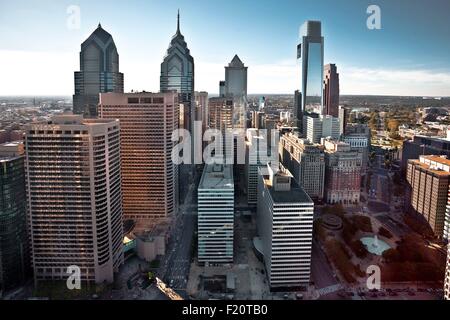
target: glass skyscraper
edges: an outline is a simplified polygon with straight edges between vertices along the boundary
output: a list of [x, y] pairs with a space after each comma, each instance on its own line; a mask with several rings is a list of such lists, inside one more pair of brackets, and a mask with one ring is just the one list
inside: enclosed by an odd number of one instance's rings
[[174, 91], [178, 92], [181, 111], [180, 128], [183, 128], [191, 132], [192, 124], [191, 122], [195, 119], [193, 112], [194, 108], [194, 60], [191, 55], [183, 36], [180, 31], [180, 20], [178, 12], [177, 23], [177, 30], [171, 41], [165, 57], [161, 64], [160, 87], [160, 92], [167, 92]]
[[97, 107], [99, 100], [99, 93], [112, 92], [124, 93], [124, 74], [119, 72], [119, 56], [115, 44], [111, 35], [102, 28], [99, 24], [97, 29], [81, 44], [80, 59], [80, 71], [75, 72], [74, 76], [75, 80], [75, 93], [73, 96], [73, 114], [82, 114], [86, 117], [97, 117]]
[[322, 113], [323, 97], [322, 99], [323, 89], [323, 65], [324, 43], [324, 39], [321, 34], [321, 21], [307, 21], [300, 27], [300, 42], [297, 47], [297, 58], [300, 66], [301, 94], [299, 102], [296, 106], [295, 114], [299, 124], [301, 125], [304, 112]]

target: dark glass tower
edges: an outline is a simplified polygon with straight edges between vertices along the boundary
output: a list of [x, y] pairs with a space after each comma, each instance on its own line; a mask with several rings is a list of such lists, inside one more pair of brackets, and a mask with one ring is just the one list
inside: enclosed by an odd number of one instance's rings
[[175, 91], [179, 93], [179, 101], [183, 106], [182, 110], [180, 110], [181, 114], [180, 128], [186, 129], [192, 133], [191, 129], [193, 126], [192, 122], [194, 121], [193, 113], [194, 85], [194, 60], [191, 55], [183, 36], [180, 31], [180, 20], [178, 12], [177, 21], [177, 29], [175, 35], [173, 36], [166, 54], [162, 63], [161, 64], [160, 87], [161, 92]]
[[10, 289], [22, 283], [29, 272], [29, 250], [26, 226], [25, 186], [24, 169], [23, 144], [19, 143], [7, 143], [0, 146], [0, 291]]
[[112, 92], [124, 93], [124, 74], [119, 72], [119, 56], [115, 44], [111, 35], [102, 28], [99, 24], [97, 29], [81, 44], [80, 59], [80, 71], [75, 72], [75, 93], [73, 96], [73, 114], [82, 114], [86, 117], [97, 117], [97, 107], [99, 100], [99, 93]]

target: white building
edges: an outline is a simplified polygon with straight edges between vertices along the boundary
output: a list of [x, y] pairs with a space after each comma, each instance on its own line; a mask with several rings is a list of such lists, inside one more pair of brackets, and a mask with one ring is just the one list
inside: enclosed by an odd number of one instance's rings
[[329, 115], [312, 115], [306, 117], [305, 126], [306, 124], [306, 136], [308, 140], [312, 143], [320, 143], [321, 138], [325, 138], [330, 137], [333, 139], [338, 139], [340, 135], [340, 131], [339, 118], [334, 117]]
[[214, 164], [206, 165], [198, 188], [198, 262], [203, 263], [216, 264], [233, 262], [234, 208], [234, 185], [232, 167], [231, 165]]
[[48, 123], [34, 123], [26, 125], [25, 147], [26, 151], [26, 187], [29, 215], [28, 219], [35, 281], [48, 280], [66, 280], [68, 267], [74, 265], [80, 268], [81, 280], [98, 283], [113, 282], [113, 275], [123, 263], [123, 238], [120, 141], [120, 129], [118, 120], [102, 119], [87, 119], [83, 120], [82, 116], [70, 115], [54, 116]]
[[275, 173], [268, 164], [269, 175], [264, 175], [260, 168], [258, 188], [257, 223], [260, 246], [269, 282], [271, 288], [282, 287], [299, 287], [309, 285], [310, 271], [313, 225], [314, 203], [307, 194], [295, 181], [289, 171], [281, 167], [280, 171]]

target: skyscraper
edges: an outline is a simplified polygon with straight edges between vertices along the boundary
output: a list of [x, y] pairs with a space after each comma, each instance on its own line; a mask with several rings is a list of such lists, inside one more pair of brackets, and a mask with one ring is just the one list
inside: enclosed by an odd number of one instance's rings
[[79, 267], [81, 280], [98, 283], [113, 282], [113, 276], [123, 262], [123, 236], [120, 143], [119, 120], [97, 119], [84, 119], [79, 115], [54, 116], [49, 122], [26, 124], [25, 148], [26, 152], [26, 181], [28, 208], [28, 215], [35, 282], [43, 280], [66, 280], [68, 267], [74, 265]]
[[269, 145], [267, 140], [271, 138], [266, 131], [266, 136], [262, 135], [258, 129], [252, 129], [247, 129], [246, 146], [246, 162], [245, 173], [247, 189], [247, 199], [249, 206], [256, 206], [257, 200], [257, 194], [258, 176], [259, 168], [261, 167], [265, 168], [269, 159], [267, 155]]
[[271, 288], [309, 286], [313, 227], [314, 203], [304, 190], [297, 184], [288, 170], [281, 168], [276, 174], [268, 164], [269, 175], [265, 175], [260, 167], [259, 176], [257, 210], [257, 226], [260, 246], [254, 246], [261, 249], [269, 283]]
[[337, 69], [335, 64], [327, 64], [324, 68], [324, 78], [323, 105], [323, 109], [322, 113], [325, 115], [330, 115], [335, 117], [339, 117], [339, 74], [337, 73]]
[[0, 144], [0, 291], [11, 289], [24, 281], [29, 270], [29, 250], [26, 223], [25, 182], [24, 161], [24, 152], [23, 143], [18, 142]]
[[292, 174], [298, 183], [312, 199], [318, 200], [322, 200], [324, 196], [325, 168], [325, 161], [324, 146], [317, 144], [312, 144], [307, 140], [299, 138], [296, 134], [286, 133], [280, 138], [279, 151], [280, 159], [282, 163]]
[[301, 102], [294, 107], [301, 109], [295, 112], [297, 119], [300, 123], [304, 112], [314, 112], [322, 114], [322, 109], [323, 101], [322, 97], [323, 91], [323, 66], [324, 44], [324, 39], [321, 34], [321, 21], [307, 21], [300, 27], [300, 42], [297, 47], [297, 57], [300, 67], [300, 79], [301, 91], [296, 93], [297, 99], [301, 98]]
[[97, 114], [97, 107], [99, 99], [99, 93], [110, 92], [116, 92], [120, 93], [124, 91], [124, 74], [119, 72], [119, 56], [115, 44], [111, 35], [102, 28], [99, 24], [97, 29], [81, 44], [80, 59], [80, 71], [75, 72], [75, 93], [73, 96], [73, 114], [82, 114], [86, 117], [95, 117]]
[[233, 263], [234, 220], [234, 186], [232, 165], [214, 164], [205, 165], [204, 171], [198, 187], [198, 261], [202, 263]]
[[171, 153], [175, 143], [171, 140], [172, 132], [178, 128], [179, 113], [177, 100], [178, 95], [175, 91], [166, 93], [129, 93], [121, 94], [109, 93], [100, 95], [99, 118], [111, 118], [120, 120], [121, 128], [121, 137], [120, 146], [122, 162], [122, 184], [124, 219], [133, 219], [136, 223], [136, 230], [150, 229], [154, 225], [174, 216], [177, 209], [178, 173], [178, 166], [172, 162]]
[[231, 61], [228, 66], [225, 67], [225, 95], [232, 95], [236, 98], [242, 98], [246, 99], [247, 95], [247, 68], [236, 54]]
[[182, 122], [179, 123], [180, 128], [183, 128], [187, 130], [192, 134], [193, 122], [195, 118], [194, 111], [194, 60], [191, 55], [180, 29], [180, 16], [178, 11], [177, 22], [177, 29], [175, 34], [172, 38], [169, 47], [162, 63], [161, 62], [160, 91], [163, 92], [176, 91], [179, 95], [179, 103], [181, 104], [180, 115]]

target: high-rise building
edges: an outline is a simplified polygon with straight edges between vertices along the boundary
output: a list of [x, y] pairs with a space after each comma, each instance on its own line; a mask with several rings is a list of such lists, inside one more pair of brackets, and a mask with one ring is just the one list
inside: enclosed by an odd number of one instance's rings
[[417, 135], [413, 137], [413, 140], [404, 141], [402, 150], [401, 163], [401, 168], [403, 172], [406, 172], [408, 161], [410, 159], [419, 159], [419, 155], [444, 155], [450, 158], [450, 139], [441, 137], [433, 137]]
[[24, 171], [24, 150], [22, 142], [13, 142], [0, 145], [0, 291], [8, 290], [24, 282], [29, 270], [29, 249], [26, 222], [25, 172]]
[[338, 117], [339, 115], [338, 106], [339, 108], [339, 74], [337, 73], [337, 69], [335, 64], [328, 64], [324, 66], [323, 103], [323, 111], [322, 111], [324, 115], [330, 115], [334, 117]]
[[325, 198], [327, 203], [334, 204], [355, 204], [359, 203], [360, 199], [361, 169], [362, 156], [360, 152], [352, 150], [349, 144], [340, 141], [330, 140], [324, 140], [325, 152], [325, 161], [326, 165], [325, 184]]
[[427, 156], [420, 156], [418, 160], [414, 159], [408, 160], [407, 173], [406, 177], [410, 187], [410, 209], [423, 216], [430, 226], [436, 236], [443, 238], [447, 206], [449, 203], [450, 165], [450, 161], [444, 157], [431, 155]]
[[161, 64], [160, 87], [160, 92], [166, 92], [175, 91], [179, 94], [180, 112], [180, 120], [179, 127], [188, 130], [192, 135], [193, 122], [195, 118], [194, 110], [195, 108], [194, 101], [194, 60], [190, 53], [183, 35], [181, 34], [180, 27], [180, 17], [178, 12], [177, 23], [177, 29], [175, 34], [172, 38], [169, 47], [162, 63]]
[[208, 92], [203, 91], [199, 92], [195, 91], [194, 96], [195, 96], [196, 110], [196, 118], [195, 116], [196, 121], [201, 121], [202, 123], [202, 135], [206, 129], [207, 129], [209, 121], [208, 120]]
[[340, 129], [339, 124], [339, 119], [335, 117], [327, 115], [326, 116], [314, 114], [310, 114], [304, 118], [305, 120], [305, 126], [306, 138], [312, 143], [320, 143], [321, 139], [324, 138], [330, 137], [333, 139], [339, 139], [340, 134], [339, 133]]
[[234, 221], [234, 186], [232, 165], [214, 164], [205, 165], [205, 167], [198, 188], [198, 261], [202, 263], [216, 264], [233, 262]]
[[300, 42], [297, 47], [297, 57], [300, 67], [300, 82], [301, 88], [300, 92], [296, 92], [297, 103], [294, 112], [298, 124], [302, 123], [303, 114], [306, 112], [314, 112], [322, 114], [322, 107], [323, 101], [322, 97], [323, 91], [323, 66], [324, 44], [324, 39], [321, 34], [321, 21], [307, 21], [300, 27]]
[[229, 65], [225, 67], [225, 95], [232, 95], [234, 98], [239, 99], [243, 98], [246, 102], [247, 94], [247, 68], [240, 59], [237, 54], [235, 55]]
[[163, 93], [143, 93], [110, 94], [100, 94], [99, 117], [104, 118], [120, 119], [121, 137], [120, 146], [122, 162], [122, 182], [124, 218], [135, 220], [137, 230], [148, 229], [174, 215], [177, 209], [178, 166], [172, 162], [171, 153], [175, 143], [171, 139], [173, 131], [178, 128], [178, 96], [177, 92]]
[[260, 170], [258, 188], [257, 215], [256, 219], [260, 245], [255, 247], [259, 247], [263, 257], [270, 288], [300, 287], [309, 286], [313, 227], [314, 203], [304, 190], [296, 183], [289, 171], [283, 168], [276, 172], [268, 165], [268, 176]]
[[291, 133], [287, 133], [280, 137], [279, 150], [280, 160], [284, 166], [290, 171], [297, 182], [312, 199], [321, 201], [324, 196], [325, 170], [325, 159], [324, 146], [317, 144], [311, 144], [308, 140], [300, 138], [297, 134]]
[[369, 159], [370, 138], [365, 134], [349, 133], [341, 137], [344, 142], [349, 144], [352, 150], [359, 152], [362, 156], [361, 171], [361, 175], [366, 175], [367, 171]]
[[66, 280], [68, 267], [74, 265], [80, 268], [81, 280], [100, 283], [113, 281], [113, 276], [123, 262], [123, 234], [120, 153], [120, 126], [118, 120], [98, 119], [84, 119], [78, 115], [54, 116], [49, 122], [26, 124], [25, 148], [26, 186], [28, 209], [28, 219], [35, 281], [52, 280]]
[[99, 93], [110, 92], [117, 92], [119, 93], [124, 91], [124, 74], [119, 72], [119, 56], [115, 44], [111, 35], [102, 28], [99, 24], [97, 29], [81, 44], [80, 59], [80, 71], [75, 72], [75, 93], [73, 96], [73, 114], [82, 114], [86, 117], [95, 117], [97, 114], [97, 107], [99, 99]]
[[340, 134], [342, 135], [346, 133], [346, 129], [349, 115], [350, 110], [348, 108], [341, 106], [339, 106], [338, 109], [338, 115], [340, 126]]

